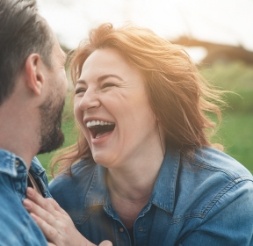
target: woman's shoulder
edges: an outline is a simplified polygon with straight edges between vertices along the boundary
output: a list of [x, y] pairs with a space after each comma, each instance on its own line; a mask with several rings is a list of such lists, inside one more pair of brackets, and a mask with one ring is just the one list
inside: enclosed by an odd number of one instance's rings
[[[177, 201], [177, 208], [181, 217], [183, 213], [186, 217], [189, 215], [193, 217], [198, 217], [205, 218], [209, 213], [209, 216], [223, 210], [231, 204], [235, 204], [239, 206], [236, 202], [241, 203], [240, 207], [244, 206], [248, 208], [249, 211], [253, 211], [250, 207], [251, 202], [246, 204], [245, 200], [249, 201], [253, 199], [253, 178], [251, 173], [240, 163], [227, 154], [213, 148], [203, 148], [196, 151], [194, 156], [191, 158], [183, 158], [179, 171], [177, 183], [177, 190], [180, 191], [180, 195]], [[187, 199], [187, 207], [185, 202]]]
[[75, 163], [71, 166], [71, 173], [74, 178], [78, 178], [80, 176], [87, 175], [89, 176], [95, 169], [97, 165], [94, 161], [93, 159], [89, 158], [85, 159], [83, 159]]
[[92, 182], [93, 174], [97, 166], [95, 163], [90, 160], [82, 160], [72, 165], [71, 169], [71, 173], [63, 173], [55, 177], [49, 184], [49, 189], [52, 196], [59, 204], [60, 206], [70, 214], [72, 218], [75, 218], [82, 214], [82, 207], [84, 203], [86, 193], [87, 193]]
[[[64, 172], [58, 175], [49, 183], [50, 191], [55, 190], [59, 191], [62, 190], [70, 189], [74, 186], [78, 186], [79, 183], [83, 185], [89, 181], [92, 177], [92, 172], [93, 174], [97, 165], [95, 164], [93, 160], [89, 159], [84, 159], [74, 163], [71, 167], [70, 172]], [[85, 180], [86, 182], [83, 181]]]
[[193, 158], [189, 163], [194, 167], [199, 169], [199, 170], [201, 174], [201, 170], [205, 172], [207, 172], [211, 175], [215, 175], [222, 174], [227, 178], [233, 180], [248, 179], [252, 179], [253, 178], [251, 173], [243, 164], [239, 162], [231, 156], [221, 151], [214, 148], [208, 147], [210, 148], [202, 148], [197, 150]]
[[188, 158], [182, 157], [180, 165], [179, 173], [177, 182], [181, 191], [181, 195], [186, 197], [190, 194], [192, 194], [191, 198], [195, 201], [197, 197], [204, 197], [208, 199], [216, 198], [227, 192], [237, 189], [244, 192], [242, 188], [249, 189], [253, 190], [253, 177], [250, 171], [240, 163], [230, 156], [221, 151], [217, 150], [213, 148], [203, 148], [196, 150], [194, 155]]

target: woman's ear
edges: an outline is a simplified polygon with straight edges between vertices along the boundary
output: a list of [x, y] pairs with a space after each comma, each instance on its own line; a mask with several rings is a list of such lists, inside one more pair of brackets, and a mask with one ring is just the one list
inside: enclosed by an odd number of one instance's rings
[[42, 89], [44, 84], [43, 67], [44, 67], [43, 64], [44, 64], [39, 54], [34, 53], [30, 55], [29, 55], [26, 60], [25, 63], [25, 69], [24, 67], [25, 72], [26, 84], [29, 89], [34, 93], [37, 95], [39, 95], [42, 93]]

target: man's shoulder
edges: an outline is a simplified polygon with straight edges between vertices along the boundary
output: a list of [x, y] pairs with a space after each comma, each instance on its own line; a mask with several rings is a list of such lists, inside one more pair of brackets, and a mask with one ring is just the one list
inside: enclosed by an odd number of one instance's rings
[[22, 204], [22, 199], [13, 187], [13, 181], [6, 175], [0, 174], [0, 222], [1, 226], [0, 235], [1, 240], [0, 245], [47, 245], [44, 237], [40, 230], [25, 209]]
[[[1, 241], [0, 245], [47, 245], [44, 237], [42, 233], [35, 223], [29, 215], [24, 209], [21, 202], [13, 196], [9, 201], [5, 198], [3, 202], [3, 196], [1, 195], [0, 221], [1, 225], [0, 235]], [[6, 195], [7, 193], [3, 194]]]
[[2, 149], [0, 149], [0, 173], [5, 173], [11, 176], [16, 176], [17, 174], [15, 166], [16, 156], [12, 153], [6, 150]]

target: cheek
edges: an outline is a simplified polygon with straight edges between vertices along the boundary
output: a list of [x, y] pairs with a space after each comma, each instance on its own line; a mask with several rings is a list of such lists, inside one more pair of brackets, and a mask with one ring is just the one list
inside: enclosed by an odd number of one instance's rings
[[82, 133], [85, 137], [86, 139], [85, 133], [85, 129], [83, 121], [83, 116], [80, 110], [77, 110], [79, 109], [74, 107], [74, 112], [75, 122], [77, 126]]
[[75, 118], [80, 125], [82, 122], [82, 114], [80, 108], [79, 110], [78, 102], [77, 104], [75, 100], [73, 110], [74, 110], [74, 114]]
[[59, 84], [61, 90], [65, 93], [67, 92], [68, 85], [68, 81], [66, 75], [65, 70], [63, 70], [59, 72], [57, 79], [59, 81], [58, 85]]

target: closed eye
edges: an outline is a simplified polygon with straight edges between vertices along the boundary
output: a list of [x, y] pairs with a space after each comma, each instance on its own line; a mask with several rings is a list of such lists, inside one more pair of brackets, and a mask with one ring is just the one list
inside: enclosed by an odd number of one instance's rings
[[80, 87], [75, 89], [75, 93], [76, 95], [81, 93], [85, 93], [86, 92], [86, 88]]
[[111, 82], [105, 82], [107, 83], [103, 83], [101, 87], [103, 89], [104, 89], [116, 86], [116, 84]]

